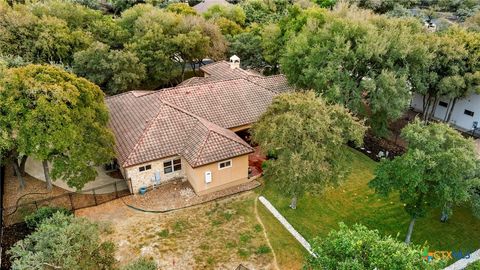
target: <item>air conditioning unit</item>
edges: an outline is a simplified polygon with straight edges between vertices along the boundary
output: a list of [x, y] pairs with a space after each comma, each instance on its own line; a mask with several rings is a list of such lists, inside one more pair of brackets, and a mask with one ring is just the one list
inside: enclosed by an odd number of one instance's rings
[[212, 182], [212, 175], [211, 171], [206, 171], [205, 174], [205, 183], [208, 184]]

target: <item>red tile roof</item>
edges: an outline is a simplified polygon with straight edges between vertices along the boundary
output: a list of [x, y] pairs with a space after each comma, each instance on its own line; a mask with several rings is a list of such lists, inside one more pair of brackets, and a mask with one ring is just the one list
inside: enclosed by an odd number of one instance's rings
[[[220, 79], [222, 74], [211, 75], [211, 77], [194, 79], [198, 84], [180, 86], [156, 91], [133, 91], [110, 97], [106, 99], [110, 112], [110, 120], [109, 124], [115, 135], [117, 158], [122, 167], [127, 167], [167, 157], [180, 155], [184, 157], [191, 166], [195, 167], [249, 153], [253, 151], [251, 147], [233, 132], [228, 129], [239, 126], [254, 123], [267, 108], [275, 95], [289, 89], [284, 76], [275, 76], [267, 77], [253, 76], [240, 69], [234, 69], [234, 75], [224, 72], [223, 77], [236, 76], [241, 78]], [[216, 63], [204, 66], [208, 71], [221, 73], [226, 63], [231, 71], [229, 64], [223, 60], [220, 64]]]

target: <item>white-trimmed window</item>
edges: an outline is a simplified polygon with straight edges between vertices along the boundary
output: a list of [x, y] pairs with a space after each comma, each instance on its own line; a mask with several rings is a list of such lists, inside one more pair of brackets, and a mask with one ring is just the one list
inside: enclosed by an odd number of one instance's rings
[[164, 164], [164, 173], [167, 174], [177, 171], [179, 171], [182, 169], [181, 160], [179, 157], [178, 159], [177, 159], [166, 161], [162, 164]]
[[227, 168], [230, 168], [232, 166], [232, 162], [231, 160], [228, 160], [224, 161], [218, 163], [218, 168], [219, 170]]
[[150, 170], [151, 169], [151, 165], [149, 165], [151, 164], [139, 167], [139, 172], [144, 172], [142, 171]]

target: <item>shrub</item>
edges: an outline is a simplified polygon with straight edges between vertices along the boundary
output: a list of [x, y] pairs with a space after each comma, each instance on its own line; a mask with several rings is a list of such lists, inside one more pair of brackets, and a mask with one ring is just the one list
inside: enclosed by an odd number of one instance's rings
[[420, 247], [415, 245], [408, 245], [389, 236], [383, 236], [376, 230], [370, 230], [362, 225], [355, 225], [351, 228], [340, 222], [340, 229], [331, 231], [327, 237], [318, 237], [313, 240], [312, 249], [316, 256], [310, 256], [306, 262], [305, 269], [320, 269], [324, 270], [345, 269], [355, 269], [359, 270], [376, 269], [395, 269], [400, 270], [415, 269], [430, 270], [443, 269], [445, 261], [439, 261], [427, 262], [422, 256]]
[[67, 209], [59, 207], [52, 207], [46, 206], [48, 207], [42, 207], [40, 208], [35, 212], [31, 214], [26, 216], [24, 220], [25, 220], [26, 223], [28, 228], [32, 229], [36, 229], [44, 220], [53, 216], [53, 214], [58, 212], [66, 215], [70, 215], [72, 213]]
[[158, 235], [158, 236], [162, 238], [165, 238], [169, 236], [169, 231], [168, 229], [164, 229], [156, 234]]
[[480, 270], [480, 261], [478, 261], [470, 265], [465, 269], [467, 270]]
[[156, 264], [153, 260], [144, 258], [142, 256], [142, 258], [135, 260], [120, 269], [123, 270], [155, 270], [157, 269], [157, 265]]
[[24, 239], [17, 242], [8, 252], [11, 257], [12, 269], [30, 269], [34, 270], [49, 269], [90, 270], [105, 270], [112, 269], [115, 262], [114, 254], [115, 248], [113, 242], [101, 242], [98, 225], [83, 218], [77, 218], [72, 215], [59, 212], [55, 212], [52, 216], [43, 220], [38, 226], [35, 231]]
[[259, 246], [255, 252], [257, 254], [265, 254], [270, 253], [271, 249], [266, 245], [261, 245], [260, 248]]

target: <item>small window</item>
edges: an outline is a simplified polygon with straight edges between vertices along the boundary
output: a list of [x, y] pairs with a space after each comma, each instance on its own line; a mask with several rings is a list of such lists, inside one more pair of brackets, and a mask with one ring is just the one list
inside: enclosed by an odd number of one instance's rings
[[472, 118], [474, 116], [474, 112], [469, 110], [464, 110], [464, 114], [467, 115], [471, 116]]
[[164, 162], [164, 173], [166, 174], [171, 173], [175, 171], [180, 171], [182, 168], [181, 163], [181, 159], [174, 159], [176, 160], [171, 160]]
[[447, 108], [445, 107], [448, 107], [448, 103], [443, 101], [440, 101], [439, 104], [439, 106]]
[[144, 172], [142, 171], [150, 170], [151, 169], [151, 165], [147, 165], [139, 167], [139, 172]]
[[219, 163], [218, 167], [220, 168], [218, 169], [223, 169], [228, 168], [232, 166], [231, 160], [227, 160], [229, 161], [224, 161]]

